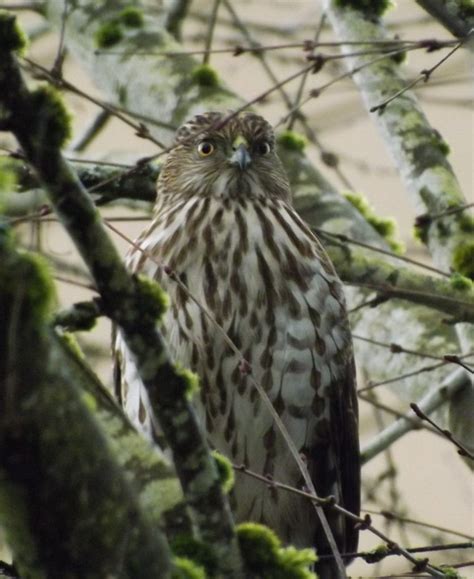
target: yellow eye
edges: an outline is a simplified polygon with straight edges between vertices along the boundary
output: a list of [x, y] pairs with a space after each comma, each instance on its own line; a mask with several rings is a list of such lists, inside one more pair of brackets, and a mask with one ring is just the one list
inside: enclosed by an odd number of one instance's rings
[[202, 141], [198, 146], [198, 152], [201, 157], [206, 157], [212, 154], [213, 153], [215, 148], [213, 144], [208, 141]]

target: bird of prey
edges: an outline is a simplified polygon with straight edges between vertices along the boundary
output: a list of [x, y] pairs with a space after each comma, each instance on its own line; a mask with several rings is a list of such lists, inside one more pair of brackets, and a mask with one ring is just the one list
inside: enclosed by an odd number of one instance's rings
[[[305, 462], [319, 496], [333, 496], [344, 509], [360, 514], [360, 474], [354, 360], [342, 286], [320, 242], [293, 209], [289, 182], [276, 152], [275, 139], [271, 124], [253, 112], [234, 114], [210, 112], [197, 115], [177, 130], [175, 143], [160, 172], [154, 217], [129, 254], [127, 263], [132, 272], [144, 274], [158, 281], [169, 295], [171, 304], [160, 327], [173, 359], [198, 374], [201, 386], [195, 409], [211, 445], [237, 464], [301, 490], [304, 481], [288, 447], [251, 380], [258, 382], [265, 390]], [[234, 510], [237, 521], [256, 521], [270, 526], [284, 542], [300, 547], [315, 546], [320, 554], [331, 552], [315, 511], [306, 498], [272, 488], [237, 471], [233, 495]], [[116, 344], [120, 374], [120, 396], [127, 413], [138, 428], [151, 436], [159, 426], [153, 423], [146, 394], [131, 357], [119, 335]], [[330, 509], [325, 512], [340, 552], [356, 552], [358, 533], [352, 520]], [[338, 578], [333, 562], [318, 566], [320, 577]], [[228, 335], [240, 352], [240, 356], [228, 345], [217, 325]], [[176, 283], [176, 275], [190, 292]], [[242, 368], [242, 358], [248, 362], [248, 368]], [[211, 314], [213, 320], [204, 314], [203, 307]]]

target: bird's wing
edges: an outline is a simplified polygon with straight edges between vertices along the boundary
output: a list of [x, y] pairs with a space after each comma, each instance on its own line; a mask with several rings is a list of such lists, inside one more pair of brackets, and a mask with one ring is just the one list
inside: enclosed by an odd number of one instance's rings
[[[308, 466], [318, 494], [323, 497], [333, 495], [341, 506], [359, 516], [360, 511], [360, 463], [358, 425], [358, 409], [356, 387], [356, 375], [351, 336], [346, 311], [342, 285], [336, 274], [332, 276], [328, 271], [326, 277], [329, 288], [329, 296], [325, 303], [332, 298], [340, 305], [339, 314], [331, 321], [329, 317], [325, 332], [315, 327], [316, 336], [321, 331], [321, 337], [326, 343], [326, 363], [330, 370], [331, 379], [329, 387], [324, 394], [329, 398], [328, 412], [328, 424], [326, 429], [317, 430], [311, 447]], [[358, 532], [354, 521], [332, 510], [328, 510], [328, 517], [341, 553], [356, 552], [358, 541]], [[316, 240], [320, 257], [327, 269], [332, 269], [328, 258], [318, 240]], [[308, 292], [308, 308], [311, 308], [311, 300], [312, 292]], [[321, 316], [326, 315], [323, 309]]]
[[[329, 467], [327, 471], [329, 476], [328, 485], [322, 495], [335, 495], [340, 505], [358, 516], [360, 512], [360, 468], [357, 405], [355, 390], [355, 372], [353, 360], [349, 359], [346, 365], [343, 378], [334, 386], [330, 404], [330, 442], [326, 450], [326, 458]], [[341, 519], [333, 527], [336, 531], [336, 539], [341, 552], [347, 553], [356, 552], [358, 541], [358, 531], [353, 520], [333, 512], [329, 517]], [[341, 529], [341, 536], [337, 537], [337, 529]], [[313, 479], [317, 480], [318, 476], [316, 472]], [[336, 470], [336, 477], [331, 474]]]

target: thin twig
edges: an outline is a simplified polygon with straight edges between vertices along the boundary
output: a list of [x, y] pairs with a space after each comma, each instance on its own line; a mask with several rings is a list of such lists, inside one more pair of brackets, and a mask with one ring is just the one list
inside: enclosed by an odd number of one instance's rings
[[412, 423], [413, 430], [422, 429], [426, 430], [441, 437], [442, 435], [436, 430], [414, 418], [408, 416], [401, 412], [395, 410], [391, 407], [384, 404], [377, 400], [372, 399], [367, 396], [365, 396], [359, 392], [358, 395], [359, 399], [372, 405], [399, 419], [403, 418], [407, 420]]
[[435, 355], [406, 348], [397, 343], [392, 342], [390, 343], [384, 342], [367, 337], [356, 334], [352, 334], [352, 338], [359, 340], [381, 347], [388, 349], [394, 354], [409, 354], [415, 356], [432, 359], [435, 360], [446, 361], [445, 355]]
[[348, 243], [362, 247], [371, 251], [379, 253], [404, 262], [410, 263], [419, 267], [438, 274], [444, 277], [450, 278], [451, 274], [429, 265], [423, 263], [406, 256], [398, 254], [388, 250], [351, 238], [344, 234], [338, 234], [316, 227], [312, 227], [312, 230], [319, 235], [333, 238], [343, 243]]
[[[444, 211], [438, 213], [432, 214], [427, 213], [420, 215], [415, 218], [415, 225], [428, 225], [435, 221], [447, 216], [463, 212], [469, 208], [474, 207], [474, 203], [469, 203], [462, 205], [458, 206], [449, 208]], [[470, 102], [472, 106], [472, 99]]]
[[65, 38], [65, 30], [66, 22], [68, 14], [69, 0], [64, 0], [64, 5], [61, 20], [60, 36], [58, 48], [54, 63], [51, 69], [51, 73], [55, 78], [60, 79], [62, 76], [62, 69], [65, 56], [66, 52], [64, 44]]
[[58, 275], [53, 275], [53, 278], [61, 282], [79, 287], [96, 292], [97, 292], [97, 289], [91, 284], [87, 284], [68, 278]]
[[205, 50], [203, 56], [203, 63], [204, 65], [208, 64], [210, 60], [211, 50], [214, 33], [218, 10], [221, 2], [221, 0], [214, 0], [214, 3], [209, 24], [207, 33], [206, 38]]
[[71, 147], [71, 150], [77, 153], [84, 151], [91, 142], [98, 136], [109, 120], [111, 116], [110, 112], [106, 110], [101, 110], [95, 117], [89, 126], [84, 131]]
[[417, 78], [408, 83], [407, 85], [377, 105], [374, 106], [369, 109], [370, 112], [374, 112], [378, 111], [381, 112], [392, 102], [400, 96], [422, 81], [426, 83], [430, 80], [432, 73], [436, 70], [454, 54], [467, 40], [471, 36], [473, 31], [471, 30], [468, 36], [459, 41], [450, 52], [441, 59], [431, 68], [422, 70]]
[[[469, 542], [433, 545], [411, 548], [406, 548], [407, 552], [414, 554], [418, 553], [433, 552], [437, 552], [450, 550], [471, 549], [474, 547], [474, 542], [470, 541]], [[348, 558], [352, 559], [357, 558], [362, 558], [366, 563], [371, 564], [377, 563], [386, 558], [392, 556], [400, 554], [390, 549], [378, 553], [370, 552], [366, 552], [344, 553], [340, 555], [344, 558]], [[328, 554], [318, 555], [318, 561], [332, 559], [332, 555]]]
[[352, 314], [366, 307], [374, 308], [388, 301], [390, 297], [383, 294], [378, 294], [373, 298], [363, 301], [349, 310], [348, 309], [348, 314]]
[[[358, 389], [358, 393], [366, 391], [401, 380], [412, 377], [425, 372], [429, 372], [435, 370], [448, 364], [449, 363], [453, 363], [453, 360], [447, 360], [445, 355], [442, 362], [432, 365], [423, 366], [414, 371], [405, 373], [382, 381], [376, 382], [369, 381], [367, 386]], [[462, 365], [458, 363], [463, 359], [473, 356], [474, 352], [471, 352], [459, 357], [454, 363]]]
[[[404, 287], [395, 285], [391, 285], [387, 283], [380, 283], [380, 284], [362, 281], [357, 281], [349, 280], [344, 283], [351, 286], [362, 287], [378, 291], [378, 292], [389, 295], [394, 293], [399, 294], [403, 294], [402, 298], [405, 296], [433, 298], [447, 303], [447, 305], [451, 304], [461, 306], [465, 306], [471, 308], [473, 307], [473, 303], [468, 301], [462, 300], [448, 296]], [[400, 297], [398, 294], [396, 297]]]
[[[374, 528], [369, 513], [362, 517], [360, 517], [343, 508], [334, 501], [334, 497], [321, 498], [310, 492], [300, 490], [275, 480], [268, 476], [260, 474], [250, 470], [244, 465], [232, 465], [235, 470], [261, 482], [271, 488], [277, 489], [301, 496], [328, 509], [333, 509], [343, 514], [347, 517], [359, 523], [361, 530], [369, 530], [386, 543], [388, 548], [395, 554], [401, 555], [416, 565], [419, 561], [411, 555], [407, 549], [401, 547], [396, 543], [390, 539], [383, 533]], [[438, 570], [427, 564], [426, 570], [430, 570], [432, 576], [439, 577], [444, 577]]]
[[[318, 43], [326, 18], [325, 12], [323, 11], [320, 18], [316, 31], [314, 41], [312, 41], [316, 44], [310, 47], [309, 54], [313, 54], [315, 47]], [[308, 76], [309, 73], [307, 73], [302, 76], [292, 108], [297, 107], [301, 100]], [[287, 130], [292, 130], [294, 123], [297, 118], [296, 112], [290, 116], [288, 122]]]
[[410, 518], [385, 510], [378, 511], [374, 510], [366, 509], [362, 510], [370, 514], [383, 516], [384, 518], [397, 520], [401, 521], [405, 523], [416, 525], [424, 527], [445, 533], [455, 535], [468, 540], [472, 540], [474, 538], [472, 536], [449, 528], [422, 521], [415, 519]]
[[[400, 494], [397, 487], [397, 476], [398, 472], [391, 447], [387, 447], [384, 451], [384, 457], [386, 464], [386, 468], [387, 476], [384, 478], [388, 485], [388, 493], [382, 489], [382, 484], [376, 485], [376, 492], [380, 494], [388, 495], [390, 509], [397, 512], [400, 501]], [[367, 398], [374, 402], [373, 407], [374, 416], [377, 426], [378, 432], [383, 431], [386, 427], [385, 416], [377, 404], [378, 400], [378, 396], [376, 391], [372, 391], [368, 393]], [[385, 520], [384, 531], [389, 536], [393, 521]], [[398, 522], [400, 529], [400, 536], [405, 539], [405, 544], [409, 543], [404, 533], [404, 529], [402, 524]], [[379, 564], [375, 569], [379, 570]]]
[[[259, 43], [254, 40], [251, 34], [246, 26], [239, 17], [233, 6], [229, 0], [223, 0], [236, 25], [250, 44], [258, 47]], [[303, 124], [307, 136], [312, 143], [321, 150], [322, 157], [324, 158], [324, 149], [316, 135], [309, 125], [305, 116], [300, 113], [297, 119]], [[264, 52], [254, 52], [273, 84], [278, 83], [278, 79], [271, 67], [268, 63]], [[337, 165], [330, 166], [336, 173], [345, 187], [351, 190], [355, 189], [354, 188], [347, 177]], [[316, 56], [315, 65], [315, 69], [311, 72], [317, 72], [322, 64], [334, 58], [339, 58], [340, 54], [332, 55], [321, 55]], [[291, 111], [295, 105], [291, 100], [283, 86], [279, 88], [279, 92], [283, 100], [286, 107]], [[308, 77], [309, 70], [302, 75], [303, 79]], [[307, 60], [312, 60], [312, 54], [307, 54]], [[309, 51], [307, 43], [302, 49]], [[325, 23], [321, 22], [321, 27]]]
[[[337, 504], [334, 504], [334, 497], [316, 497], [311, 493], [274, 480], [271, 476], [257, 473], [248, 469], [245, 465], [239, 465], [233, 464], [234, 471], [241, 472], [263, 483], [269, 487], [289, 492], [307, 499], [316, 502], [322, 506], [333, 506], [337, 511]], [[422, 526], [428, 528], [442, 532], [452, 534], [471, 541], [472, 537], [464, 533], [441, 526], [413, 519], [385, 510], [379, 511], [367, 509], [363, 509], [363, 512], [373, 515], [381, 516], [387, 519], [400, 521], [405, 523]]]
[[[210, 50], [204, 49], [198, 49], [174, 51], [122, 51], [103, 49], [99, 49], [94, 52], [98, 55], [120, 55], [125, 56], [132, 55], [157, 56], [164, 57], [197, 56], [208, 53], [213, 54], [232, 54], [237, 57], [243, 54], [250, 53], [266, 52], [285, 49], [299, 48], [307, 52], [323, 47], [360, 46], [365, 46], [370, 45], [388, 48], [415, 49], [425, 49], [432, 45], [440, 48], [453, 46], [458, 41], [448, 40], [425, 39], [415, 40], [399, 40], [342, 41], [322, 42], [311, 40], [304, 40], [299, 42], [287, 43], [281, 43], [273, 45], [262, 45], [258, 43], [251, 42], [247, 47], [239, 44], [228, 48], [219, 48]], [[246, 27], [244, 23], [240, 21], [243, 27]]]
[[2, 4], [2, 9], [12, 11], [20, 11], [24, 10], [37, 12], [42, 10], [45, 7], [43, 2], [11, 2]]
[[[436, 410], [463, 388], [470, 385], [470, 381], [468, 376], [463, 368], [459, 368], [444, 379], [439, 387], [435, 390], [425, 395], [422, 399], [418, 401], [418, 405], [425, 413], [430, 414]], [[361, 449], [361, 461], [363, 465], [376, 456], [387, 447], [413, 429], [412, 422], [405, 417], [394, 422]]]
[[[254, 40], [248, 29], [239, 17], [232, 3], [228, 0], [223, 0], [226, 7], [236, 26], [244, 36], [252, 47], [253, 45], [256, 49], [253, 53], [259, 60], [263, 68], [267, 74], [270, 80], [274, 84], [278, 84], [278, 79], [266, 60], [264, 52], [258, 50], [260, 46], [260, 44]], [[291, 100], [282, 86], [278, 87], [278, 90], [287, 108], [291, 106]]]
[[458, 449], [458, 453], [463, 456], [467, 457], [474, 460], [474, 454], [470, 451], [454, 437], [450, 431], [442, 428], [438, 425], [421, 410], [417, 404], [411, 402], [410, 406], [411, 408], [417, 416], [420, 419], [427, 422], [434, 428], [455, 445]]
[[[124, 163], [90, 159], [79, 158], [77, 157], [65, 156], [66, 160], [70, 162], [88, 164], [108, 166], [129, 169], [135, 168], [135, 165], [132, 165]], [[0, 145], [0, 149], [8, 153], [8, 157], [15, 159], [27, 161], [25, 155], [20, 151], [14, 151], [4, 146]]]
[[287, 122], [289, 115], [294, 113], [311, 100], [318, 97], [326, 90], [343, 79], [352, 77], [353, 75], [370, 66], [384, 59], [406, 52], [406, 47], [401, 49], [397, 49], [383, 54], [369, 61], [357, 66], [346, 72], [342, 73], [319, 87], [310, 91], [308, 97], [300, 101], [299, 105], [293, 108], [273, 126], [275, 128]]
[[113, 106], [92, 96], [86, 92], [80, 89], [70, 82], [63, 78], [59, 79], [55, 77], [51, 71], [39, 64], [26, 57], [22, 57], [23, 61], [27, 63], [32, 69], [40, 71], [42, 76], [54, 85], [59, 86], [60, 88], [68, 90], [92, 103], [106, 111], [134, 129], [137, 136], [149, 140], [164, 150], [166, 146], [160, 141], [152, 136], [146, 125], [142, 123], [136, 124], [122, 114]]

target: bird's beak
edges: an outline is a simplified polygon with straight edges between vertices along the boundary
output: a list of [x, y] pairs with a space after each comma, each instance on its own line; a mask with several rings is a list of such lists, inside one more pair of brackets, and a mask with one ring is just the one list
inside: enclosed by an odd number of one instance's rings
[[235, 139], [233, 146], [233, 153], [230, 159], [231, 164], [239, 167], [242, 171], [246, 169], [250, 164], [252, 160], [248, 150], [248, 143], [245, 138], [240, 136]]

